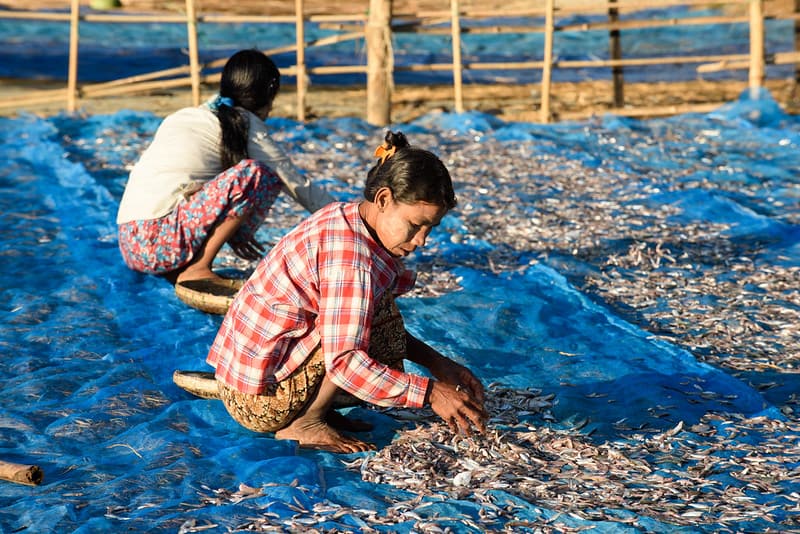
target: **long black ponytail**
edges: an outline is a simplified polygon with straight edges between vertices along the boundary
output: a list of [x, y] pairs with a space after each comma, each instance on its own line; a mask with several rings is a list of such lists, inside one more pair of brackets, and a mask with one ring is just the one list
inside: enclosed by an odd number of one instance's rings
[[252, 49], [236, 52], [227, 62], [222, 71], [218, 101], [216, 107], [216, 112], [222, 131], [220, 154], [222, 167], [226, 169], [235, 165], [248, 157], [248, 145], [249, 123], [248, 117], [235, 107], [240, 107], [254, 113], [271, 105], [280, 87], [280, 72], [272, 60], [260, 51]]

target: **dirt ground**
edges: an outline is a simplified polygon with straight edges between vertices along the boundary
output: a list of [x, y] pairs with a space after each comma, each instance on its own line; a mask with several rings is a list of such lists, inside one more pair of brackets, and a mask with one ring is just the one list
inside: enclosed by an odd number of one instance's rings
[[[717, 82], [696, 80], [687, 82], [638, 84], [626, 83], [624, 89], [625, 107], [613, 110], [613, 89], [609, 81], [593, 81], [553, 84], [551, 92], [551, 120], [581, 119], [596, 114], [615, 112], [633, 116], [648, 117], [674, 114], [692, 110], [701, 111], [708, 110], [723, 102], [734, 100], [746, 89], [746, 82]], [[491, 113], [505, 120], [540, 121], [541, 86], [537, 84], [519, 85], [464, 85], [464, 104], [466, 109]], [[162, 116], [192, 103], [190, 88], [160, 89], [133, 95], [79, 99], [79, 109], [88, 114], [112, 113], [122, 109], [150, 111]], [[452, 86], [417, 86], [397, 85], [393, 96], [391, 118], [394, 123], [406, 122], [427, 113], [454, 110], [454, 91]], [[366, 93], [363, 87], [330, 87], [313, 85], [308, 90], [306, 101], [306, 117], [366, 117]], [[13, 116], [21, 112], [49, 115], [64, 111], [66, 101], [20, 106], [14, 102], [34, 91], [65, 88], [66, 83], [35, 80], [0, 79], [0, 116]], [[293, 12], [294, 3], [283, 0], [239, 0], [233, 3], [216, 0], [196, 0], [199, 12], [222, 12], [284, 14]], [[767, 80], [766, 86], [788, 113], [800, 113], [800, 92], [794, 80]], [[181, 11], [186, 4], [182, 1], [122, 0], [122, 9], [135, 12], [154, 11]], [[295, 88], [289, 85], [282, 87], [273, 112], [276, 116], [297, 117], [297, 101]], [[64, 0], [0, 1], [0, 5], [17, 9], [64, 8], [70, 4]], [[395, 11], [404, 12], [441, 8], [442, 0], [394, 0]], [[502, 4], [505, 11], [526, 5], [528, 0], [462, 0], [462, 6], [477, 5], [488, 8]], [[335, 3], [336, 12], [366, 12], [370, 0], [345, 0]], [[305, 0], [306, 13], [330, 13], [333, 5], [329, 1]], [[215, 86], [202, 87], [203, 97], [215, 93]], [[89, 5], [92, 0], [80, 0], [82, 5]]]
[[[608, 81], [554, 84], [551, 95], [552, 121], [575, 120], [608, 113], [616, 113], [639, 117], [663, 116], [689, 111], [688, 105], [700, 106], [697, 111], [710, 110], [722, 103], [737, 99], [746, 88], [746, 82], [713, 83], [704, 81], [648, 84], [625, 84], [625, 108], [615, 110], [612, 105], [612, 87]], [[508, 121], [540, 122], [539, 97], [541, 87], [537, 85], [471, 85], [464, 88], [464, 109], [486, 112]], [[88, 114], [105, 114], [123, 110], [149, 111], [162, 116], [193, 103], [189, 88], [150, 91], [144, 94], [80, 99], [78, 104], [80, 112]], [[453, 86], [397, 86], [392, 101], [391, 120], [395, 123], [407, 122], [426, 114], [454, 110]], [[315, 86], [309, 89], [306, 100], [306, 118], [366, 117], [366, 92], [364, 88], [350, 88]], [[66, 101], [35, 105], [2, 107], [3, 100], [12, 103], [32, 91], [50, 88], [64, 88], [64, 83], [0, 79], [0, 116], [15, 116], [23, 112], [46, 116], [60, 113], [66, 109]], [[800, 113], [800, 100], [793, 80], [772, 80], [765, 84], [785, 110], [794, 114]], [[272, 116], [295, 118], [297, 114], [297, 100], [294, 86], [284, 86], [276, 101]], [[203, 87], [203, 98], [216, 92], [214, 87]], [[641, 112], [642, 108], [650, 109], [645, 113]]]

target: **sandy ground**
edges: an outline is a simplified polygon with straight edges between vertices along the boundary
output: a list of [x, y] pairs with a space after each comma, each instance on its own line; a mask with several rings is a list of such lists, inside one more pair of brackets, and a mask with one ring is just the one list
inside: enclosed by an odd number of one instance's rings
[[[685, 111], [687, 104], [714, 107], [720, 103], [735, 100], [746, 88], [746, 82], [715, 83], [699, 81], [693, 82], [642, 84], [626, 84], [625, 89], [626, 107], [615, 110], [612, 105], [612, 89], [609, 82], [596, 81], [553, 85], [551, 98], [552, 121], [578, 119], [611, 112], [644, 117], [668, 115]], [[464, 102], [466, 110], [477, 110], [495, 115], [504, 120], [539, 122], [540, 118], [539, 104], [541, 87], [537, 85], [471, 85], [464, 88]], [[152, 112], [162, 116], [193, 103], [189, 88], [151, 91], [143, 94], [79, 99], [79, 111], [88, 114], [108, 114], [124, 109]], [[392, 103], [392, 123], [408, 122], [424, 114], [454, 110], [453, 88], [449, 86], [397, 86]], [[306, 118], [334, 117], [351, 117], [366, 118], [366, 94], [364, 88], [349, 88], [316, 86], [310, 88], [306, 100]], [[17, 107], [13, 102], [36, 90], [65, 87], [63, 83], [0, 79], [0, 116], [15, 116], [22, 112], [47, 116], [65, 111], [66, 101]], [[797, 94], [797, 85], [791, 80], [770, 80], [766, 86], [788, 113], [800, 113], [800, 99]], [[297, 117], [297, 100], [294, 86], [284, 86], [277, 100], [272, 116]], [[202, 89], [203, 98], [214, 93], [216, 88], [208, 86]], [[640, 114], [642, 107], [651, 108], [651, 112]]]

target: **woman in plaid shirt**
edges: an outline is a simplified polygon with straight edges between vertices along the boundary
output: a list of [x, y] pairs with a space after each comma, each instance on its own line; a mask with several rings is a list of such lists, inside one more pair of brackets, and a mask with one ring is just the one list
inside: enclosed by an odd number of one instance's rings
[[[347, 419], [333, 409], [343, 396], [383, 406], [418, 407], [428, 405], [457, 432], [483, 431], [485, 418], [483, 385], [468, 369], [452, 361], [406, 331], [394, 298], [412, 289], [416, 274], [405, 269], [400, 259], [425, 244], [426, 237], [456, 203], [449, 172], [433, 153], [411, 146], [402, 133], [387, 132], [385, 143], [375, 151], [379, 161], [368, 173], [362, 202], [328, 204], [287, 234], [260, 263], [232, 304], [206, 359], [215, 369], [220, 395], [231, 416], [242, 425], [257, 432], [274, 432], [277, 439], [297, 440], [301, 446], [345, 453], [369, 450], [375, 446], [339, 431], [367, 430], [368, 424]], [[427, 368], [434, 378], [403, 372], [404, 358]]]

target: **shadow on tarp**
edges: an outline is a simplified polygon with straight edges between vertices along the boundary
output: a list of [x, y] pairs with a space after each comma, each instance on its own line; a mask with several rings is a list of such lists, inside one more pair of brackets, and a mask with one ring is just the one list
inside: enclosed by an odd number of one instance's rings
[[722, 371], [697, 361], [690, 353], [662, 341], [615, 316], [573, 288], [561, 274], [544, 265], [532, 265], [523, 274], [499, 275], [463, 269], [457, 270], [465, 290], [433, 299], [399, 300], [407, 327], [422, 339], [436, 340], [445, 353], [480, 371], [481, 378], [488, 383], [496, 381], [514, 388], [536, 387], [558, 396], [553, 412], [558, 419], [588, 420], [594, 437], [602, 441], [623, 436], [617, 428], [663, 431], [682, 421], [687, 424], [695, 423], [708, 412], [723, 411], [754, 414], [766, 408], [764, 399], [752, 388]]

